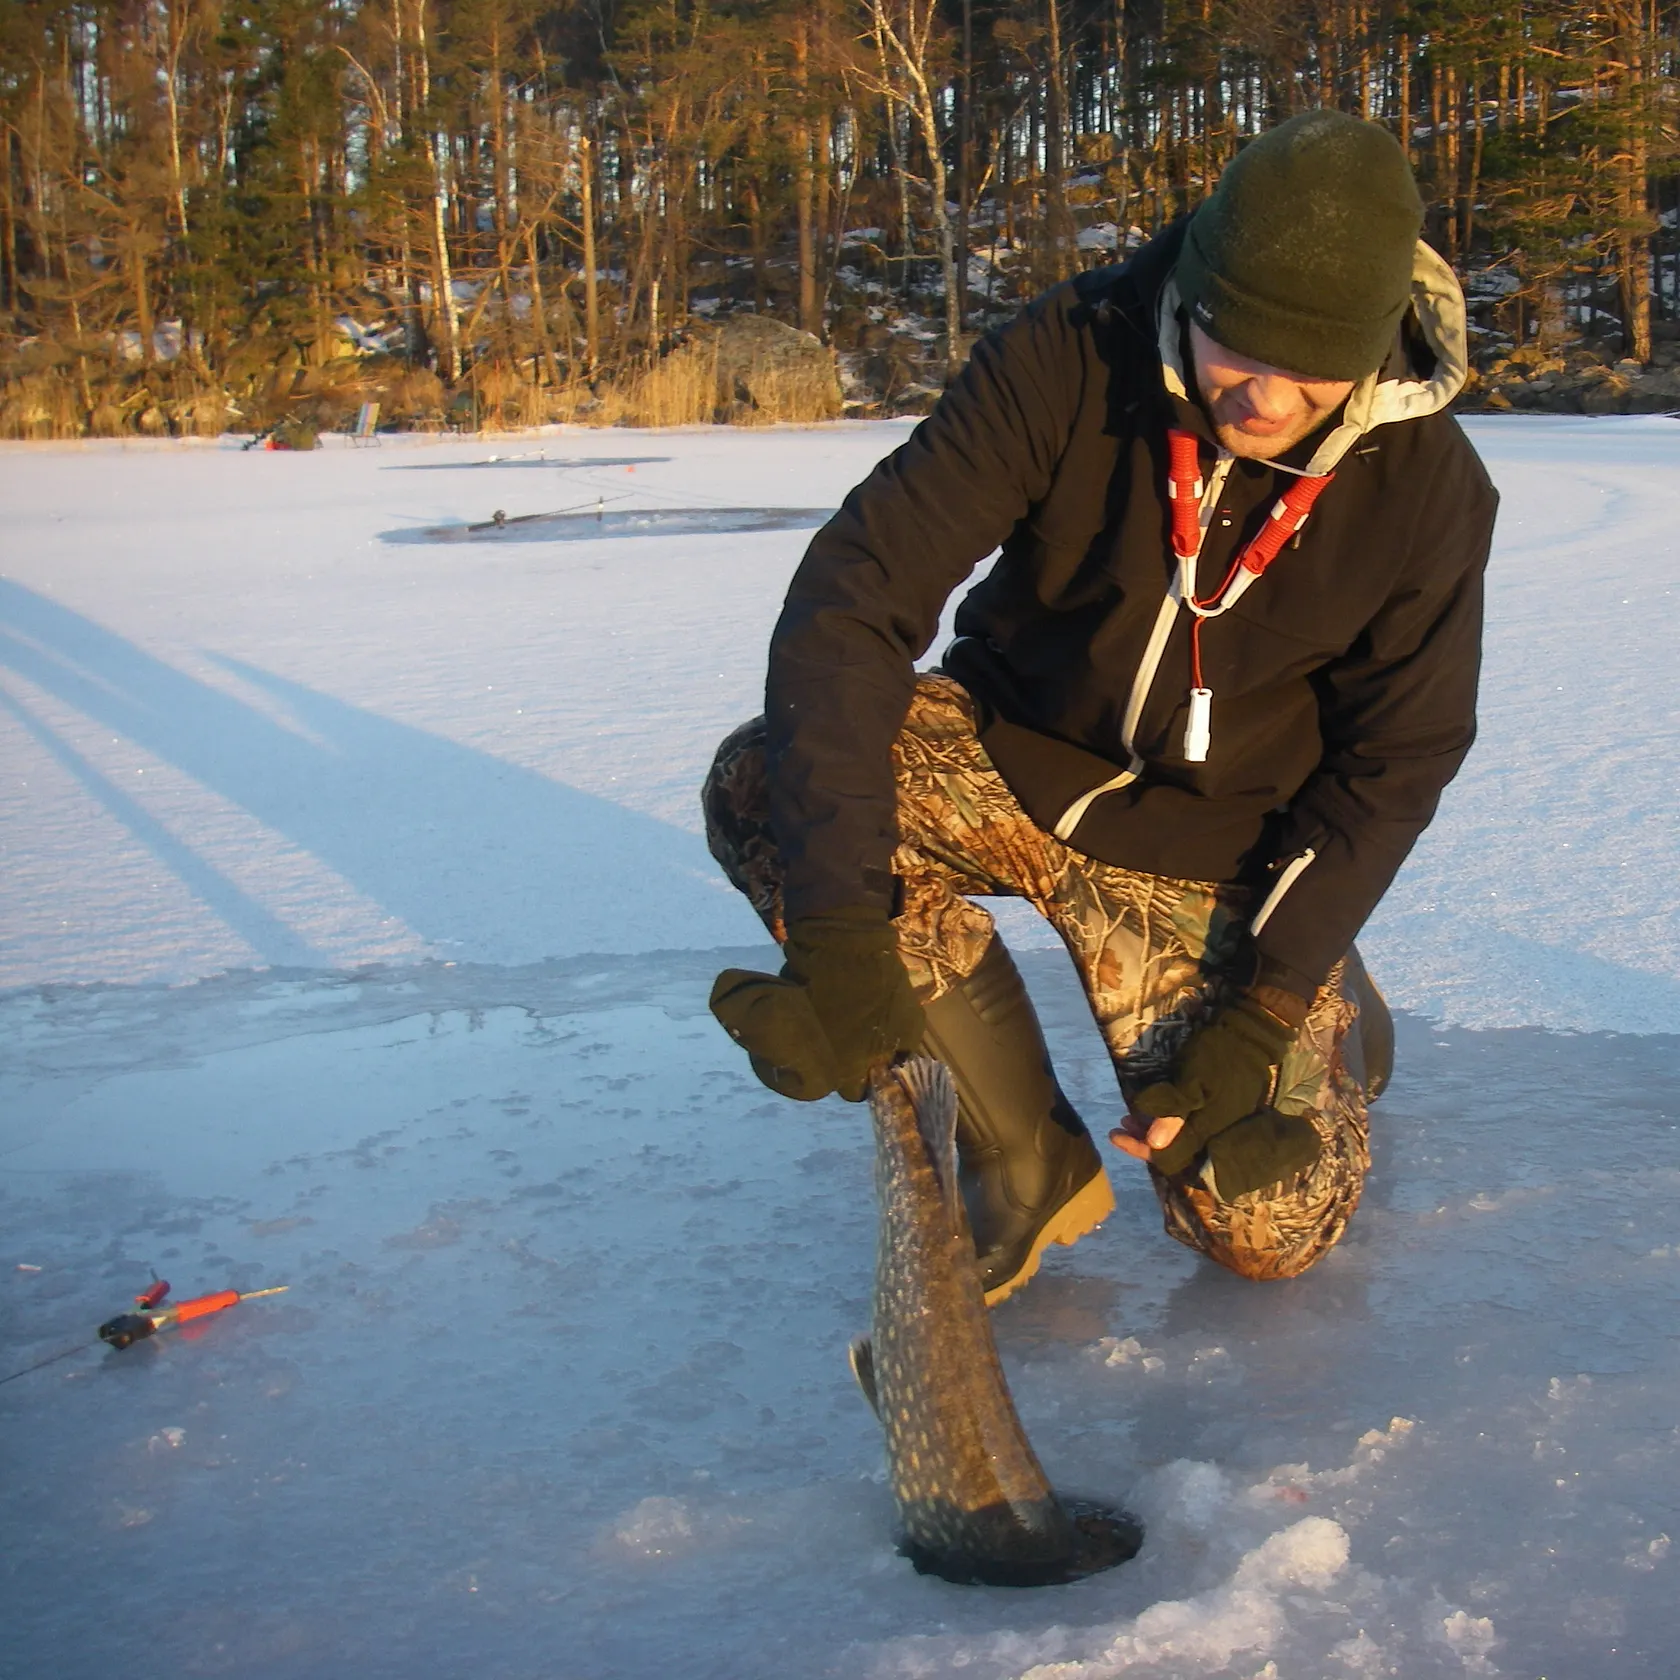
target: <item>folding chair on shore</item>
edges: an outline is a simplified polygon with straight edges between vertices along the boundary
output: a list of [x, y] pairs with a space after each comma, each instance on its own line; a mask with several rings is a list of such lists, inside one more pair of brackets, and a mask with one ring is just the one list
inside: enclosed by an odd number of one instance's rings
[[377, 427], [380, 411], [380, 403], [370, 401], [361, 403], [350, 438], [353, 445], [368, 444], [377, 445], [380, 441], [377, 432]]

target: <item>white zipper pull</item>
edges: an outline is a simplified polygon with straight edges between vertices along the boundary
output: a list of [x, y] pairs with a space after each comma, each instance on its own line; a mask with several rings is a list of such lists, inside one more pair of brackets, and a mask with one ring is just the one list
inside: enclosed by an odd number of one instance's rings
[[1309, 846], [1304, 848], [1282, 867], [1275, 882], [1252, 921], [1249, 930], [1251, 936], [1258, 936], [1272, 915], [1296, 881], [1315, 860], [1318, 854], [1314, 847]]
[[1183, 750], [1185, 759], [1192, 763], [1202, 763], [1207, 759], [1211, 737], [1211, 702], [1214, 694], [1210, 688], [1196, 687], [1189, 691], [1189, 715], [1184, 737]]

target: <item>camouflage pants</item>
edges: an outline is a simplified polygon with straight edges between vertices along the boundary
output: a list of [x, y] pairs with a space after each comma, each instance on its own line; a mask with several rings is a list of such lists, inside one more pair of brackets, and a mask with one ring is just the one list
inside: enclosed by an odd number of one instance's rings
[[[905, 896], [897, 927], [902, 958], [918, 991], [931, 1000], [975, 969], [994, 934], [993, 919], [975, 897], [1024, 897], [1051, 923], [1070, 951], [1125, 1094], [1165, 1075], [1181, 1042], [1230, 988], [1225, 972], [1239, 947], [1251, 906], [1244, 888], [1141, 874], [1084, 857], [1036, 826], [1023, 812], [977, 740], [972, 701], [953, 680], [922, 676], [893, 751], [900, 839], [893, 863]], [[1315, 1166], [1261, 1192], [1224, 1201], [1207, 1173], [1171, 1179], [1150, 1169], [1169, 1235], [1245, 1277], [1270, 1280], [1302, 1274], [1338, 1241], [1357, 1205], [1369, 1163], [1367, 1117], [1356, 1042], [1348, 1038], [1358, 1013], [1340, 963], [1318, 995], [1281, 1071], [1275, 1106], [1309, 1118], [1325, 1146]], [[780, 942], [783, 937], [779, 858], [769, 826], [762, 718], [735, 730], [721, 746], [702, 793], [712, 855]]]

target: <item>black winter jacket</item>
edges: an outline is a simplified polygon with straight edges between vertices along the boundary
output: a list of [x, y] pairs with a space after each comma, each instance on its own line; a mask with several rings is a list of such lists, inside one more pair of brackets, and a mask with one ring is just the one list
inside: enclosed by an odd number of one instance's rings
[[[1168, 426], [1198, 430], [1215, 452], [1206, 415], [1163, 375], [1176, 337], [1169, 286], [1181, 225], [1117, 268], [1091, 272], [1054, 290], [976, 348], [967, 368], [904, 445], [881, 462], [809, 545], [771, 642], [767, 692], [772, 824], [784, 861], [787, 916], [893, 900], [894, 795], [889, 751], [948, 595], [1001, 543], [998, 562], [961, 604], [945, 666], [980, 702], [984, 746], [1030, 817], [1089, 857], [1179, 879], [1286, 883], [1256, 939], [1261, 957], [1309, 991], [1347, 948], [1427, 823], [1473, 740], [1483, 580], [1497, 497], [1473, 449], [1443, 406], [1462, 379], [1462, 301], [1439, 261], [1423, 251], [1410, 346], [1426, 377], [1398, 359], [1353, 396], [1329, 454], [1345, 450], [1305, 529], [1232, 609], [1202, 628], [1204, 679], [1214, 692], [1211, 752], [1202, 764], [1184, 759], [1191, 614], [1179, 609], [1128, 748], [1123, 725], [1128, 699], [1175, 570], [1166, 493]], [[1195, 588], [1211, 592], [1290, 479], [1271, 464], [1235, 462], [1208, 527]], [[1079, 806], [1082, 796], [1119, 780], [1130, 764], [1138, 777]]]

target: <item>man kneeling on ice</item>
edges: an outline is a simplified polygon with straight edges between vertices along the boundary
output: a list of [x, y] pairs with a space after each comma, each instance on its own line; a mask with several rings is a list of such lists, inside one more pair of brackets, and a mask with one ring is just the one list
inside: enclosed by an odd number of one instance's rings
[[[766, 1084], [791, 1098], [862, 1097], [870, 1065], [922, 1044], [952, 1069], [964, 1183], [988, 1301], [1000, 1300], [1035, 1273], [1045, 1245], [1086, 1235], [1113, 1206], [1100, 1154], [1056, 1082], [1017, 968], [976, 897], [1023, 896], [1049, 920], [1070, 949], [1131, 1110], [1110, 1141], [1148, 1165], [1171, 1235], [1251, 1279], [1299, 1275], [1335, 1244], [1357, 1204], [1369, 1158], [1366, 1104], [1387, 1077], [1389, 1023], [1352, 942], [1432, 814], [1473, 739], [1483, 580], [1497, 497], [1448, 407], [1466, 376], [1465, 305], [1451, 269], [1418, 240], [1423, 211], [1404, 153], [1379, 126], [1316, 110], [1251, 141], [1207, 201], [1124, 263], [1060, 285], [983, 342], [932, 414], [817, 534], [795, 576], [770, 647], [766, 714], [726, 739], [703, 792], [712, 852], [785, 948], [781, 976], [725, 972], [711, 1006]], [[942, 668], [917, 675], [948, 595], [1001, 543], [1001, 557], [961, 603]]]

